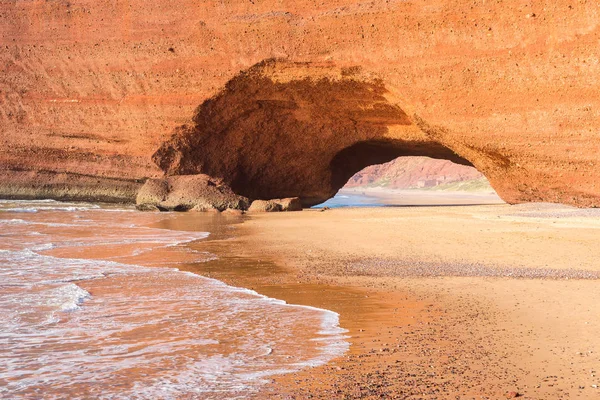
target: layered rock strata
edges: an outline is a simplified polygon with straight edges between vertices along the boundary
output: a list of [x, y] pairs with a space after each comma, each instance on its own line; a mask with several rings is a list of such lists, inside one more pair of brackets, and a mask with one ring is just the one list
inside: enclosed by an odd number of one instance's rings
[[[260, 72], [267, 89], [274, 89], [265, 100], [251, 93], [231, 92], [235, 97], [253, 102], [246, 110], [261, 107], [287, 124], [276, 130], [254, 111], [252, 117], [267, 128], [254, 127], [255, 136], [244, 156], [232, 155], [238, 144], [233, 141], [205, 149], [207, 162], [183, 156], [183, 164], [199, 163], [196, 170], [215, 169], [212, 161], [222, 157], [225, 172], [234, 164], [248, 166], [227, 179], [252, 198], [301, 196], [306, 205], [330, 195], [348, 171], [326, 174], [323, 163], [330, 143], [346, 150], [329, 169], [355, 167], [392, 156], [367, 158], [364, 154], [382, 154], [381, 137], [389, 153], [388, 139], [412, 142], [441, 144], [437, 150], [428, 144], [425, 152], [449, 159], [453, 153], [485, 174], [501, 197], [510, 202], [539, 201], [563, 202], [581, 206], [600, 205], [600, 138], [600, 64], [596, 55], [600, 30], [600, 5], [593, 1], [502, 2], [429, 0], [370, 2], [352, 0], [316, 1], [140, 1], [0, 1], [0, 196], [70, 198], [133, 202], [140, 180], [161, 177], [163, 173], [150, 158], [168, 140], [177, 126], [198, 127], [195, 108], [219, 97], [228, 81], [266, 59], [276, 58], [307, 65], [302, 68], [277, 66]], [[206, 119], [243, 121], [240, 103]], [[280, 145], [303, 151], [268, 164], [262, 161], [269, 152], [284, 154]], [[305, 122], [320, 108], [325, 117], [322, 130], [317, 123], [291, 127], [293, 121]], [[351, 141], [353, 110], [358, 110], [357, 137]], [[260, 178], [259, 168], [267, 176], [263, 185], [253, 189], [248, 183]], [[274, 191], [270, 178], [279, 175], [283, 189]], [[262, 96], [266, 90], [233, 80]], [[387, 108], [383, 116], [373, 111], [376, 104]], [[356, 106], [343, 106], [339, 119], [337, 106], [354, 102]], [[331, 128], [339, 121], [339, 131]]]

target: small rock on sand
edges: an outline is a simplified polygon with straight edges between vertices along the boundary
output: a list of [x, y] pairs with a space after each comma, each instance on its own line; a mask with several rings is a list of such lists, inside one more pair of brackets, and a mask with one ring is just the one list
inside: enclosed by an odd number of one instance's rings
[[267, 200], [257, 200], [253, 201], [248, 211], [253, 212], [268, 212], [291, 211], [302, 211], [302, 204], [299, 198], [296, 197], [292, 198], [275, 199]]
[[281, 206], [273, 200], [254, 200], [247, 211], [252, 212], [276, 212], [281, 211]]

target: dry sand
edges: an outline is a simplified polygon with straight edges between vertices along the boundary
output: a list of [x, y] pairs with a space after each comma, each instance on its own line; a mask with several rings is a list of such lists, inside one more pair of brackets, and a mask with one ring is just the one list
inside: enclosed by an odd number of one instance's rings
[[348, 354], [327, 365], [275, 378], [259, 397], [340, 399], [363, 398], [503, 398], [517, 395], [533, 399], [574, 398], [600, 398], [600, 283], [597, 279], [600, 272], [600, 210], [581, 210], [563, 206], [537, 204], [520, 206], [498, 205], [458, 207], [430, 207], [312, 210], [296, 213], [253, 215], [236, 227], [237, 238], [211, 242], [212, 251], [236, 249], [227, 268], [199, 272], [291, 302], [324, 307], [341, 313], [341, 325], [348, 329], [352, 345]]

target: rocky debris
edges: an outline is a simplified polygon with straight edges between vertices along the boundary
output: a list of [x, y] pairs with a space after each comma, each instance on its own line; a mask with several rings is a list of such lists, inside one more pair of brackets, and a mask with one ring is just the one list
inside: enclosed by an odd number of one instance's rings
[[160, 179], [148, 179], [137, 194], [136, 203], [138, 210], [185, 211], [223, 211], [229, 209], [243, 210], [248, 208], [249, 202], [247, 198], [237, 195], [226, 185], [221, 182], [206, 175], [193, 175], [172, 176]]
[[302, 211], [302, 204], [299, 198], [296, 197], [292, 198], [277, 199], [267, 200], [257, 200], [253, 201], [248, 210], [250, 212], [269, 212], [292, 211]]
[[136, 205], [139, 210], [144, 210], [153, 207], [162, 207], [162, 203], [167, 199], [169, 192], [169, 185], [166, 179], [148, 179], [140, 189], [136, 197]]

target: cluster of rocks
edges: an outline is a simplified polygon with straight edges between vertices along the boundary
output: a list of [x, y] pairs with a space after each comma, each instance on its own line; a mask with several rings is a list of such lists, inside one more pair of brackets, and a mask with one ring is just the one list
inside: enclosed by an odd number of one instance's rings
[[183, 175], [172, 176], [156, 179], [148, 179], [138, 192], [136, 199], [136, 206], [139, 211], [188, 211], [211, 212], [268, 212], [291, 211], [302, 211], [302, 205], [299, 198], [292, 198], [265, 200], [256, 200], [252, 202], [247, 198], [234, 193], [229, 186], [219, 180], [203, 174]]

